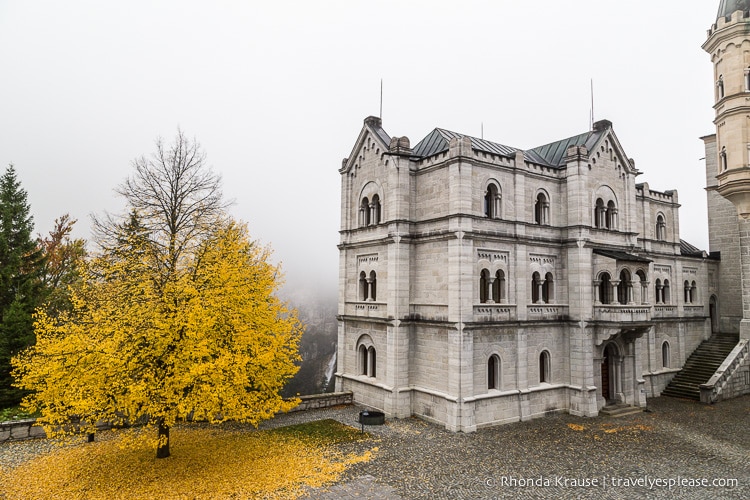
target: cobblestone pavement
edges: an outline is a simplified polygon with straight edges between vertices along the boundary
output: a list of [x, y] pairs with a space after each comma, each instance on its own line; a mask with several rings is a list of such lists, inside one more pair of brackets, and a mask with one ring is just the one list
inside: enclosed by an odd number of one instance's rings
[[[611, 499], [681, 498], [692, 499], [750, 499], [750, 395], [710, 406], [680, 399], [656, 398], [648, 400], [650, 411], [618, 418], [584, 418], [563, 414], [485, 429], [470, 434], [453, 433], [415, 418], [387, 420], [385, 425], [365, 428], [371, 437], [359, 442], [346, 444], [346, 451], [363, 451], [377, 448], [371, 461], [352, 466], [336, 484], [307, 492], [307, 500], [389, 499], [498, 499], [502, 498]], [[261, 428], [279, 427], [312, 420], [331, 418], [356, 427], [359, 407], [350, 406], [286, 414], [261, 424]], [[0, 445], [0, 463], [12, 466], [53, 447], [49, 440], [38, 439]], [[736, 486], [724, 487], [711, 482], [737, 480]], [[687, 482], [681, 486], [662, 484], [671, 480]], [[708, 486], [695, 485], [697, 480], [707, 480]]]
[[[648, 412], [616, 418], [609, 417], [583, 418], [564, 414], [486, 429], [468, 434], [450, 432], [417, 419], [390, 419], [384, 426], [366, 428], [374, 438], [361, 444], [363, 449], [378, 448], [372, 461], [354, 466], [336, 485], [309, 492], [308, 499], [470, 499], [525, 498], [630, 499], [639, 498], [750, 499], [750, 397], [746, 396], [711, 406], [684, 400], [665, 398], [650, 398]], [[332, 418], [355, 426], [359, 407], [348, 407], [287, 415], [272, 422], [276, 426], [317, 418]], [[737, 484], [730, 487], [722, 486], [726, 480], [736, 480]], [[670, 487], [669, 481], [681, 482]]]

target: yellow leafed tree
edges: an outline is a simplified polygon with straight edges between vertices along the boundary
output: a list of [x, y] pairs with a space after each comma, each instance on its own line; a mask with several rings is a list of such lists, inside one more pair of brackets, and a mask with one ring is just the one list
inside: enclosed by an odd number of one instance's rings
[[[101, 251], [85, 264], [81, 283], [71, 293], [72, 310], [53, 317], [38, 309], [35, 322], [36, 344], [13, 359], [18, 386], [34, 391], [23, 403], [28, 409], [42, 411], [41, 422], [52, 435], [71, 431], [94, 432], [96, 422], [141, 423], [158, 428], [157, 458], [169, 457], [169, 429], [180, 419], [247, 422], [253, 425], [295, 405], [278, 395], [285, 382], [297, 372], [298, 343], [303, 329], [295, 314], [276, 297], [278, 269], [268, 262], [269, 251], [250, 240], [246, 227], [223, 216], [221, 209], [206, 211], [187, 197], [168, 196], [164, 203], [139, 204], [126, 195], [133, 211], [125, 222], [108, 225]], [[170, 189], [153, 189], [153, 196], [183, 191], [205, 201], [207, 196], [189, 183], [192, 163], [174, 166], [174, 159], [190, 149], [179, 143], [180, 151], [167, 153], [160, 148], [155, 158], [165, 158], [164, 179]], [[146, 163], [146, 186], [155, 186], [160, 166]], [[194, 175], [192, 179], [209, 180], [214, 200], [219, 200], [212, 177]], [[137, 187], [138, 175], [124, 186]], [[186, 154], [190, 161], [196, 154]]]

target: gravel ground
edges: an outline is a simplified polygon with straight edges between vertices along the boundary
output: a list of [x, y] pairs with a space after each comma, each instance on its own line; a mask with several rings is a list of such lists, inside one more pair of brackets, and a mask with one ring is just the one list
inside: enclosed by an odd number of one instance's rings
[[[415, 418], [388, 420], [385, 425], [366, 428], [373, 439], [346, 445], [348, 449], [362, 451], [377, 447], [373, 461], [352, 466], [336, 485], [309, 492], [308, 498], [460, 499], [523, 498], [635, 499], [639, 498], [750, 499], [750, 395], [710, 406], [683, 400], [667, 398], [649, 399], [649, 412], [617, 418], [587, 418], [559, 415], [481, 430], [471, 434], [453, 433]], [[260, 426], [270, 428], [330, 417], [355, 427], [359, 408], [351, 406], [282, 415]], [[55, 446], [50, 440], [37, 440], [0, 444], [0, 467], [12, 467]], [[658, 481], [681, 480], [689, 482], [683, 486], [653, 485], [649, 486], [629, 485], [627, 481]], [[733, 487], [689, 485], [697, 479], [710, 481], [730, 479], [739, 482]], [[533, 483], [548, 482], [546, 486]]]

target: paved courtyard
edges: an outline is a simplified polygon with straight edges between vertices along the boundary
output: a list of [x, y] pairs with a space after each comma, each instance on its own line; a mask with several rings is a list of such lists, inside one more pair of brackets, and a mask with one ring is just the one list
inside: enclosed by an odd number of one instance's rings
[[[685, 400], [665, 398], [650, 399], [648, 412], [621, 417], [580, 418], [564, 414], [482, 430], [469, 434], [455, 434], [417, 419], [388, 420], [385, 426], [368, 428], [375, 442], [360, 443], [363, 448], [378, 447], [374, 460], [352, 467], [337, 485], [309, 492], [309, 499], [348, 499], [352, 498], [415, 499], [569, 498], [586, 499], [604, 498], [621, 499], [643, 498], [750, 499], [750, 396], [709, 406]], [[273, 426], [314, 418], [334, 418], [348, 424], [355, 424], [359, 408], [349, 407], [287, 415], [275, 420]]]

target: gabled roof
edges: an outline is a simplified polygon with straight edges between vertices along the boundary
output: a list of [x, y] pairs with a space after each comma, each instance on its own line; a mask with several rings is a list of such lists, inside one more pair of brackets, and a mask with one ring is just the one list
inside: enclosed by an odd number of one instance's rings
[[525, 151], [521, 149], [482, 139], [461, 134], [440, 128], [436, 128], [417, 144], [413, 149], [414, 156], [424, 158], [449, 150], [450, 139], [468, 137], [474, 150], [499, 155], [505, 157], [514, 157], [517, 151], [522, 151], [526, 160], [533, 163], [554, 168], [560, 168], [565, 166], [564, 158], [568, 148], [572, 146], [585, 146], [589, 151], [593, 150], [595, 145], [611, 130], [611, 122], [603, 120], [594, 124], [594, 130], [554, 142]]
[[563, 159], [569, 146], [585, 146], [590, 152], [595, 145], [607, 131], [606, 127], [605, 129], [597, 131], [591, 131], [534, 148], [525, 152], [527, 156], [531, 161], [545, 165], [555, 167], [560, 167], [566, 165]]
[[699, 257], [705, 257], [706, 253], [693, 245], [684, 240], [680, 239], [680, 254], [684, 256]]
[[471, 141], [472, 147], [475, 150], [499, 155], [507, 157], [512, 157], [520, 149], [507, 146], [497, 143], [465, 135], [439, 128], [436, 128], [417, 144], [413, 149], [413, 154], [422, 158], [429, 157], [448, 150], [450, 140], [454, 138], [468, 137]]

